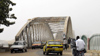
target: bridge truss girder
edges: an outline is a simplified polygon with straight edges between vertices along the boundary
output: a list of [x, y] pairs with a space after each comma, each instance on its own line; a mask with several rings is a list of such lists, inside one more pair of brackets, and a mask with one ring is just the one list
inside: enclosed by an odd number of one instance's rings
[[[15, 39], [16, 41], [21, 40], [23, 40], [27, 42], [28, 43], [28, 47], [32, 47], [31, 46], [34, 41], [43, 41], [52, 40], [57, 39], [55, 40], [59, 39], [63, 41], [63, 36], [64, 38], [63, 33], [68, 40], [69, 37], [73, 38], [72, 26], [71, 22], [71, 18], [69, 17], [38, 17], [33, 19], [28, 20], [28, 21], [20, 30], [15, 37]], [[56, 37], [53, 36], [54, 33], [56, 33]]]

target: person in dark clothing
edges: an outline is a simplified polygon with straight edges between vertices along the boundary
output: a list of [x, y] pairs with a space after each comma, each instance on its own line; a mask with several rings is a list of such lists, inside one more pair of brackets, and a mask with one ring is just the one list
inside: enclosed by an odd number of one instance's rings
[[75, 40], [76, 41], [77, 40], [73, 39], [71, 41], [71, 47], [73, 56], [77, 56], [76, 44]]
[[69, 36], [68, 43], [69, 45], [71, 42], [71, 38]]

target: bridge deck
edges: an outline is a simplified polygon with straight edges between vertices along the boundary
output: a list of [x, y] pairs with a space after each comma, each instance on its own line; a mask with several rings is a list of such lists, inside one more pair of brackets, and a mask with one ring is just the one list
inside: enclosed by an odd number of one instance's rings
[[[0, 52], [0, 56], [29, 56], [27, 55], [34, 56], [32, 55], [39, 56], [46, 56], [42, 54], [43, 52], [43, 50], [41, 49], [37, 49], [31, 50], [33, 49], [28, 49], [28, 52], [21, 53], [19, 52], [20, 53], [15, 53], [11, 54], [10, 52]], [[72, 53], [70, 48], [68, 48], [68, 49], [63, 51], [63, 55], [61, 56], [72, 56]], [[96, 53], [92, 55], [91, 51], [89, 49], [86, 54], [85, 52], [85, 56], [97, 56], [97, 54]], [[50, 56], [52, 55], [53, 56], [57, 55], [55, 54], [50, 54]]]

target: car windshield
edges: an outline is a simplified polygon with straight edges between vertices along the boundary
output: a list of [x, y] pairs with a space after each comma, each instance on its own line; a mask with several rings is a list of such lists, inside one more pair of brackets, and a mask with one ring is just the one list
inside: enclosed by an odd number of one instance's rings
[[49, 41], [48, 44], [61, 44], [61, 42], [57, 41]]
[[45, 44], [47, 42], [42, 42], [42, 44]]
[[32, 44], [41, 44], [41, 42], [35, 42]]
[[14, 42], [14, 45], [23, 45], [23, 43], [21, 42]]

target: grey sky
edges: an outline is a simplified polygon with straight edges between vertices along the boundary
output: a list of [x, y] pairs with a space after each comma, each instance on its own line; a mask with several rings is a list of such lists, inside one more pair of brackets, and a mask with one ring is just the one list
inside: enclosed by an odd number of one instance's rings
[[[20, 29], [27, 21], [27, 19], [30, 19], [36, 17], [43, 17], [47, 16], [45, 17], [50, 16], [48, 17], [53, 16], [71, 16], [73, 30], [75, 31], [75, 35], [80, 35], [80, 36], [84, 34], [90, 37], [93, 34], [99, 34], [100, 32], [100, 24], [99, 26], [100, 22], [99, 23], [100, 19], [100, 1], [98, 0], [11, 0], [17, 4], [17, 5], [13, 7], [13, 12], [10, 13], [15, 13], [15, 15], [16, 15], [18, 19], [16, 20], [16, 24], [9, 27], [5, 27], [4, 32], [2, 33], [0, 33], [0, 40], [10, 40], [15, 38], [15, 36]], [[2, 27], [4, 27], [3, 25]]]

